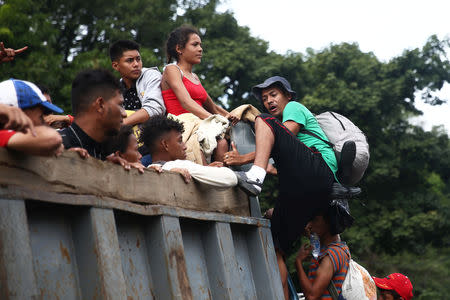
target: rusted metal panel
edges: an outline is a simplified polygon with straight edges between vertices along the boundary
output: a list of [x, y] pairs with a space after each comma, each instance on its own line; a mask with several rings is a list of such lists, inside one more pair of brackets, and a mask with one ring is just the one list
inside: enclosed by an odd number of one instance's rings
[[222, 222], [216, 222], [209, 227], [204, 238], [206, 253], [206, 257], [213, 296], [213, 299], [249, 299], [245, 293], [238, 275], [238, 268], [230, 225]]
[[155, 286], [155, 295], [157, 299], [176, 299], [181, 300], [183, 299], [190, 300], [194, 299], [187, 272], [186, 260], [183, 243], [179, 219], [175, 217], [167, 216], [160, 216], [151, 220], [147, 226], [147, 241], [149, 245], [149, 256], [153, 281]]
[[151, 272], [150, 260], [148, 256], [150, 243], [147, 242], [146, 235], [146, 228], [145, 223], [147, 218], [129, 214], [120, 213], [116, 213], [116, 222], [123, 272], [125, 279], [127, 291], [127, 299], [140, 300], [148, 299], [151, 300], [156, 299], [154, 293], [154, 287]]
[[70, 216], [63, 210], [54, 209], [51, 213], [44, 207], [36, 207], [28, 212], [28, 216], [30, 231], [31, 246], [33, 254], [33, 264], [35, 273], [39, 275], [35, 277], [40, 296], [44, 299], [80, 299], [81, 293], [78, 277], [78, 266], [75, 255], [75, 250], [72, 237], [72, 221]]
[[134, 207], [128, 211], [130, 203], [124, 206], [113, 201], [108, 203], [109, 208], [92, 207], [86, 202], [71, 205], [42, 201], [5, 200], [0, 200], [0, 283], [1, 299], [162, 299], [166, 300], [179, 299], [282, 299], [283, 295], [267, 220], [193, 211], [171, 207], [157, 206]]
[[38, 295], [33, 271], [32, 254], [30, 243], [30, 237], [24, 201], [22, 200], [8, 200], [0, 199], [0, 299], [31, 299]]

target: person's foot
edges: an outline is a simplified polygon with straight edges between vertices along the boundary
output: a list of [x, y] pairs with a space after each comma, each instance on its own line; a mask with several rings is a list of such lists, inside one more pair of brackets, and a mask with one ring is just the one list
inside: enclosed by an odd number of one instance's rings
[[253, 180], [249, 178], [248, 179], [246, 172], [240, 171], [235, 171], [238, 181], [238, 185], [248, 194], [253, 196], [257, 196], [261, 191], [262, 187], [262, 183], [263, 182], [258, 179]]

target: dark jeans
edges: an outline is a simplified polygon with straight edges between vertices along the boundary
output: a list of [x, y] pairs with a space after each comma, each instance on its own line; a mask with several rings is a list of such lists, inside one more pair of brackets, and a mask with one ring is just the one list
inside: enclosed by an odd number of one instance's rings
[[268, 114], [262, 114], [259, 116], [271, 129], [275, 138], [273, 147], [271, 152], [271, 156], [274, 160], [278, 172], [279, 186], [279, 197], [276, 202], [271, 222], [271, 228], [274, 240], [275, 246], [285, 253], [289, 252], [292, 245], [300, 236], [303, 232], [306, 225], [316, 214], [327, 207], [329, 202], [328, 198], [334, 181], [334, 175], [322, 157], [321, 153], [308, 147], [304, 144], [276, 118]]

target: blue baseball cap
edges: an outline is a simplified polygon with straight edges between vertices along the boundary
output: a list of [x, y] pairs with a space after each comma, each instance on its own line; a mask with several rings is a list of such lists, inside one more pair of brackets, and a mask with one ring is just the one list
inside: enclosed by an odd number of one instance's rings
[[33, 83], [27, 81], [19, 80], [11, 78], [11, 79], [1, 82], [0, 83], [0, 103], [3, 104], [10, 105], [24, 109], [30, 108], [39, 105], [43, 106], [46, 111], [50, 111], [56, 113], [63, 113], [63, 110], [57, 106], [49, 102], [42, 93], [40, 89]]

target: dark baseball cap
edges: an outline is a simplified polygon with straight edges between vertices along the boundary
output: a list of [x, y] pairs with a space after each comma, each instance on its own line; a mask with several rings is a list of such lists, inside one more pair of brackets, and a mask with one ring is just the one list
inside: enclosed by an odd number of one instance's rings
[[255, 97], [260, 100], [262, 100], [261, 97], [262, 90], [267, 88], [270, 86], [275, 84], [290, 93], [292, 97], [291, 100], [295, 100], [296, 96], [296, 92], [291, 89], [291, 85], [290, 84], [284, 77], [278, 76], [274, 76], [267, 79], [262, 83], [257, 85], [252, 88], [252, 92]]

